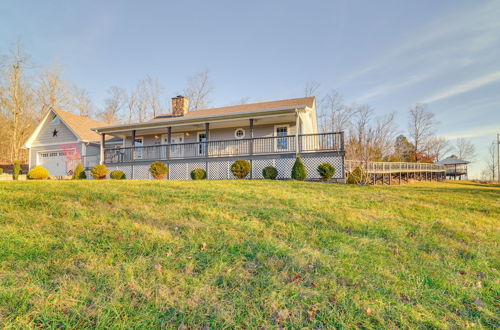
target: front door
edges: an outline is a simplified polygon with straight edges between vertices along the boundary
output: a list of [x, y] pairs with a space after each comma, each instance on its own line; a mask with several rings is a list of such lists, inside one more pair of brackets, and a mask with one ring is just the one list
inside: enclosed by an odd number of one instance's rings
[[184, 142], [184, 134], [182, 133], [175, 133], [177, 134], [172, 134], [171, 143], [172, 144], [171, 148], [171, 152], [170, 156], [173, 158], [183, 158], [184, 154], [184, 145], [175, 146], [177, 145], [174, 144], [183, 144]]
[[143, 148], [143, 138], [141, 137], [137, 138], [136, 138], [134, 142], [134, 159], [142, 159], [143, 153], [142, 146]]
[[276, 139], [276, 147], [277, 151], [286, 151], [288, 148], [288, 144], [289, 142], [287, 137], [288, 135], [288, 126], [275, 126], [275, 136], [279, 138]]

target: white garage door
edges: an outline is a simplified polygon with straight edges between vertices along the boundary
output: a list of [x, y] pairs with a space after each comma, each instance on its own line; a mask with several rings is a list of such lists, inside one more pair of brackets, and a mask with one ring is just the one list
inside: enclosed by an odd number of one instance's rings
[[66, 166], [67, 161], [66, 157], [63, 151], [50, 151], [46, 152], [40, 152], [38, 155], [38, 165], [42, 166], [48, 170], [51, 176], [62, 176], [67, 175], [67, 164]]

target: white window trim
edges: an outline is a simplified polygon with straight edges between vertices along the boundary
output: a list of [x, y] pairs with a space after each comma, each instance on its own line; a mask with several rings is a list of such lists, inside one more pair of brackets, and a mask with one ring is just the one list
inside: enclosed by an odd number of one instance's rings
[[278, 136], [276, 131], [278, 127], [287, 127], [287, 136], [291, 135], [290, 134], [290, 124], [281, 124], [279, 125], [274, 125], [274, 127], [273, 136], [277, 137]]
[[[237, 139], [244, 139], [246, 135], [246, 130], [242, 128], [236, 128], [234, 132], [234, 137]], [[243, 133], [243, 136], [239, 137], [238, 137], [236, 133], [239, 131], [240, 129]]]
[[[197, 134], [197, 138], [196, 143], [201, 143], [200, 139], [200, 135], [204, 134], [206, 135], [206, 132], [204, 131], [198, 131]], [[202, 145], [200, 144], [197, 149], [198, 153], [198, 155], [202, 155], [204, 154]], [[208, 141], [208, 137], [206, 136], [205, 137], [205, 141]]]
[[[290, 124], [281, 124], [277, 125], [274, 125], [274, 129], [273, 133], [274, 137], [278, 137], [277, 132], [277, 128], [284, 127], [288, 128], [287, 129], [287, 136], [290, 136]], [[274, 139], [274, 147], [275, 151], [286, 151], [289, 149], [288, 142], [289, 144], [289, 140], [285, 141], [287, 142], [287, 148], [278, 148], [278, 139]]]
[[139, 150], [135, 149], [136, 146], [135, 145], [136, 140], [141, 140], [141, 146], [137, 148], [145, 147], [144, 146], [144, 137], [140, 136], [142, 137], [135, 137], [135, 140], [133, 141], [132, 142], [132, 147], [134, 147], [134, 155], [134, 159], [142, 159], [142, 149], [139, 149], [140, 154], [138, 157], [137, 152]]

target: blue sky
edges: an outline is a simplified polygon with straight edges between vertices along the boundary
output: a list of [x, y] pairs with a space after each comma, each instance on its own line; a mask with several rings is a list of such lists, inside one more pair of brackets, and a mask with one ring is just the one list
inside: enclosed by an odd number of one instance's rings
[[16, 40], [21, 39], [36, 65], [45, 66], [55, 60], [66, 68], [64, 77], [90, 92], [97, 105], [101, 105], [108, 87], [114, 85], [130, 88], [147, 75], [157, 78], [166, 89], [165, 97], [172, 97], [184, 88], [187, 77], [208, 67], [215, 87], [211, 105], [218, 106], [234, 103], [244, 97], [259, 101], [302, 96], [305, 83], [311, 79], [321, 83], [321, 93], [335, 88], [350, 102], [370, 104], [378, 114], [397, 111], [402, 133], [406, 128], [406, 110], [416, 102], [425, 102], [440, 121], [437, 133], [452, 138], [462, 136], [471, 138], [479, 152], [472, 174], [477, 175], [482, 167], [488, 144], [500, 130], [500, 1], [255, 1], [5, 1], [0, 2], [0, 53], [6, 53]]

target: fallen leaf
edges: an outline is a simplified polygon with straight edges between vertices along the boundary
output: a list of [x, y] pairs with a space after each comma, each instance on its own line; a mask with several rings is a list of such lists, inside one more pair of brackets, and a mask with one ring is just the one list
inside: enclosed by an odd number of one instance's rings
[[366, 310], [366, 312], [369, 316], [370, 315], [374, 312], [373, 311], [369, 306]]
[[204, 241], [202, 244], [202, 250], [205, 251], [206, 251], [206, 244]]
[[290, 281], [293, 282], [294, 282], [302, 280], [302, 276], [300, 274], [296, 274], [292, 280]]
[[482, 272], [479, 272], [478, 274], [477, 272], [477, 276], [479, 279], [483, 279], [487, 276]]
[[483, 302], [478, 298], [474, 301], [477, 306], [481, 306], [479, 307], [485, 306], [485, 303]]
[[163, 266], [160, 264], [156, 264], [154, 267], [155, 269], [159, 271], [162, 270]]
[[313, 282], [311, 282], [311, 286], [316, 287], [317, 287], [317, 284]]

